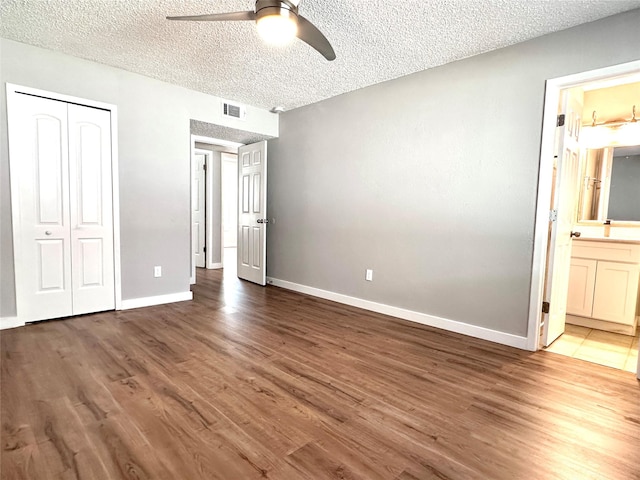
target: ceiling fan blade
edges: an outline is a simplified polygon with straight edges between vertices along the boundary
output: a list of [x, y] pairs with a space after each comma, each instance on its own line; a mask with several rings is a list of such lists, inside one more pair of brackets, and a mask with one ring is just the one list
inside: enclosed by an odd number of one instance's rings
[[200, 21], [241, 21], [256, 20], [256, 13], [253, 11], [244, 11], [242, 12], [237, 12], [214, 14], [190, 16], [181, 16], [165, 17], [169, 20]]
[[336, 55], [331, 45], [325, 36], [312, 23], [302, 16], [298, 14], [298, 30], [297, 37], [315, 49], [324, 56], [327, 60], [331, 61], [335, 59]]

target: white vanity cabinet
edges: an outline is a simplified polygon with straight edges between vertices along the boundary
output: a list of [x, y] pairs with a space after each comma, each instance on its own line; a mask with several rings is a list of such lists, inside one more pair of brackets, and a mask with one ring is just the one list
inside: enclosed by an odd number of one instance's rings
[[606, 240], [574, 240], [572, 250], [567, 307], [567, 323], [632, 335], [634, 335], [637, 324], [640, 271], [640, 243], [636, 243]]

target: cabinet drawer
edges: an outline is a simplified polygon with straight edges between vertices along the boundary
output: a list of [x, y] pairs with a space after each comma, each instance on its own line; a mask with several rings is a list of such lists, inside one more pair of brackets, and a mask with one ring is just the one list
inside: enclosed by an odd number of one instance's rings
[[640, 263], [640, 244], [612, 242], [606, 242], [574, 241], [572, 245], [572, 251], [571, 256], [577, 258], [586, 258], [598, 260], [613, 261], [629, 263]]

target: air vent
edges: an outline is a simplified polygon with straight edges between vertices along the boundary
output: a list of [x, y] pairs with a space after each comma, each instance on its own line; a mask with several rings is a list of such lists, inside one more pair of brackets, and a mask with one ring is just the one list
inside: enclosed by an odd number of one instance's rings
[[242, 105], [229, 103], [227, 102], [223, 102], [223, 115], [225, 116], [243, 120], [246, 118], [246, 107]]

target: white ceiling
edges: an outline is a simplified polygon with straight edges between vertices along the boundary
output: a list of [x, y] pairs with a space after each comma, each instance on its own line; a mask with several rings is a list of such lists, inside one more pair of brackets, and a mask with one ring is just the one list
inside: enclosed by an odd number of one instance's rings
[[291, 109], [373, 84], [523, 41], [528, 39], [639, 7], [639, 0], [303, 0], [299, 12], [317, 26], [331, 42], [338, 56], [334, 62], [328, 62], [318, 53], [299, 40], [284, 48], [268, 47], [260, 41], [252, 22], [169, 22], [166, 15], [186, 15], [251, 10], [255, 2], [248, 0], [2, 0], [0, 7], [0, 36], [117, 67], [220, 97], [268, 109], [280, 105]]

